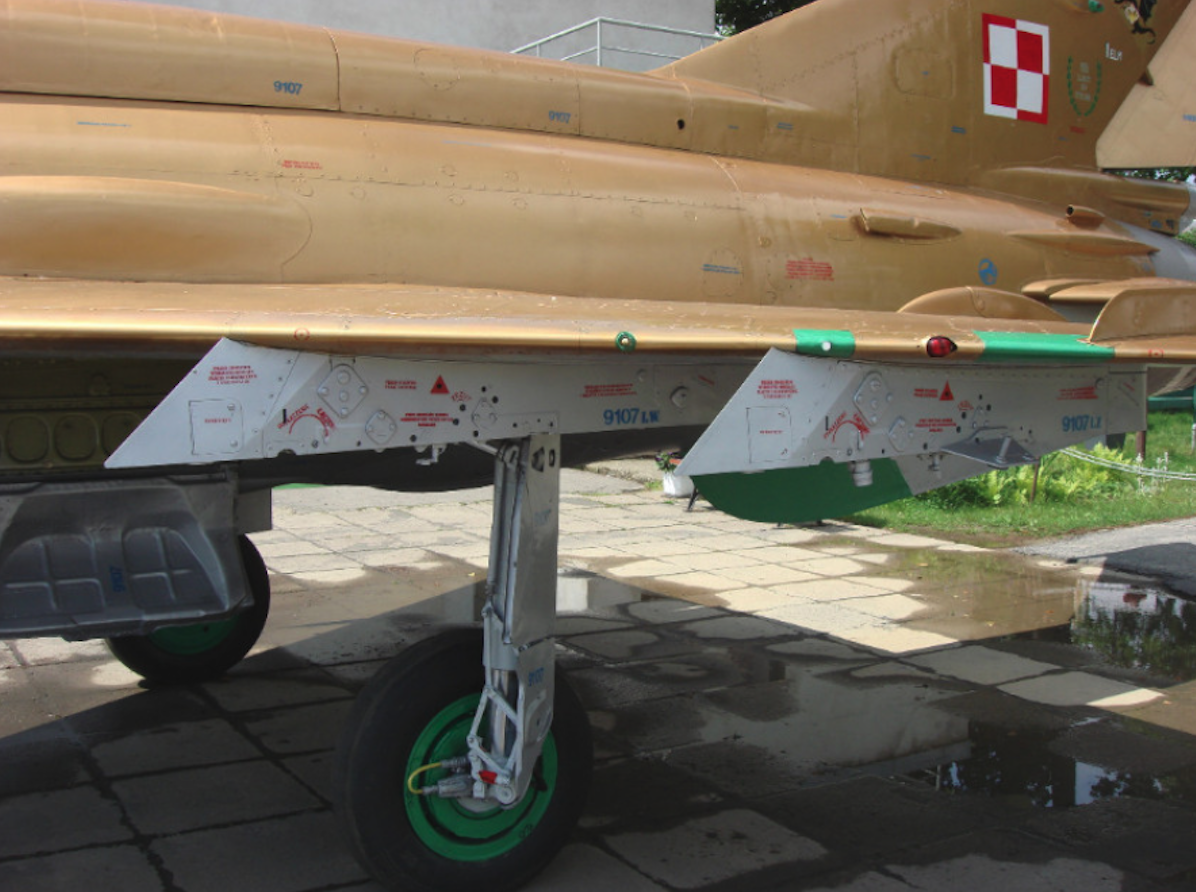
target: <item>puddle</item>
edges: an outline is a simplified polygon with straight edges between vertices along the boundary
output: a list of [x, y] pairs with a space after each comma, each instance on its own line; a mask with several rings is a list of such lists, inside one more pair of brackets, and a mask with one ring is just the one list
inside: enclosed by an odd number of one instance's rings
[[618, 605], [656, 599], [663, 597], [587, 571], [572, 569], [563, 569], [557, 574], [557, 614], [580, 613]]
[[[760, 787], [797, 788], [815, 778], [845, 770], [914, 778], [941, 791], [994, 797], [1023, 808], [1068, 808], [1121, 796], [1196, 802], [1196, 759], [1191, 752], [1170, 753], [1156, 739], [1126, 733], [1123, 725], [1101, 724], [1096, 728], [1026, 729], [979, 722], [945, 706], [970, 687], [921, 674], [904, 664], [878, 662], [875, 655], [795, 629], [760, 629], [761, 619], [696, 605], [584, 570], [567, 568], [557, 576], [557, 607], [570, 647], [581, 655], [571, 677], [608, 732], [642, 752], [668, 751], [674, 760], [726, 760], [730, 766], [747, 757]], [[879, 571], [919, 571], [927, 600], [952, 601], [961, 621], [976, 627], [981, 617], [1009, 609], [1040, 618], [1046, 608], [1059, 611], [1059, 622], [1029, 625], [1035, 638], [1058, 635], [1081, 646], [1107, 647], [1133, 661], [1190, 669], [1196, 665], [1196, 647], [1187, 631], [1196, 628], [1196, 607], [1152, 589], [1076, 580], [1075, 574], [1034, 565], [1015, 557], [966, 554], [943, 555], [932, 551], [901, 554]], [[474, 622], [485, 596], [485, 582], [449, 565], [434, 575], [436, 583], [452, 581], [459, 587], [385, 615], [386, 621], [339, 629], [322, 636], [331, 663], [384, 657], [429, 626], [449, 621]], [[1123, 762], [1125, 740], [1139, 759]]]
[[1196, 603], [1157, 588], [1128, 582], [1082, 580], [1077, 585], [1071, 620], [1062, 625], [1004, 637], [1007, 641], [1030, 640], [1077, 646], [1096, 654], [1112, 665], [1142, 672], [1178, 683], [1196, 679]]
[[963, 552], [946, 551], [938, 549], [903, 549], [896, 552], [886, 569], [922, 581], [925, 585], [951, 587], [985, 585], [1011, 576], [1017, 578], [1019, 586], [1033, 586], [1035, 582], [1053, 581], [1064, 576], [1062, 572], [1040, 566], [1020, 556], [995, 551]]
[[910, 580], [914, 585], [908, 591], [918, 596], [927, 607], [925, 615], [911, 620], [909, 626], [959, 640], [978, 640], [1012, 635], [1069, 623], [1074, 609], [1077, 580], [1074, 571], [1045, 567], [1015, 555], [986, 552], [954, 552], [931, 549], [913, 549], [895, 554], [878, 574]]
[[1196, 678], [1196, 604], [1158, 589], [1117, 582], [1097, 581], [1086, 584], [1087, 592], [1079, 600], [1070, 628], [1071, 643], [1095, 651], [1115, 665], [1140, 670], [1178, 681], [1187, 681]]
[[[609, 719], [609, 730], [641, 752], [663, 752], [673, 764], [692, 766], [714, 760], [735, 780], [738, 793], [757, 783], [768, 795], [807, 784], [814, 778], [862, 769], [890, 776], [932, 763], [964, 758], [971, 752], [967, 743], [967, 720], [939, 707], [958, 692], [912, 679], [859, 680], [840, 676], [811, 674], [774, 661], [745, 669], [732, 657], [711, 653], [619, 668], [616, 674], [603, 669], [584, 670], [570, 677]], [[678, 675], [673, 668], [699, 671], [692, 675]]]
[[1087, 648], [1116, 666], [1139, 670], [1176, 681], [1196, 680], [1196, 604], [1156, 587], [1112, 580], [1077, 579], [1074, 571], [1042, 567], [1015, 555], [914, 551], [898, 555], [884, 571], [917, 580], [924, 600], [934, 609], [929, 619], [911, 625], [963, 639], [988, 638], [1044, 640]]
[[[601, 613], [611, 607], [642, 602], [670, 600], [663, 595], [648, 591], [583, 570], [562, 569], [557, 576], [556, 610], [559, 617], [590, 613]], [[478, 580], [465, 585], [461, 585], [433, 596], [422, 596], [412, 603], [401, 608], [397, 613], [407, 616], [418, 616], [450, 623], [472, 623], [477, 621], [486, 602], [486, 584], [483, 573], [479, 573]], [[435, 588], [442, 577], [454, 583], [459, 582], [461, 573], [421, 576], [420, 587], [423, 591]]]
[[1149, 772], [1113, 770], [1071, 758], [1051, 749], [1060, 734], [1028, 731], [1013, 732], [994, 725], [972, 722], [967, 730], [971, 751], [970, 757], [910, 773], [905, 776], [943, 792], [977, 794], [999, 799], [1015, 807], [1042, 809], [1059, 809], [1081, 806], [1104, 800], [1128, 797], [1196, 803], [1196, 781], [1190, 772], [1153, 774]]
[[[868, 577], [911, 579], [911, 591], [925, 607], [923, 614], [908, 621], [909, 628], [964, 640], [1044, 641], [1087, 648], [1112, 664], [1176, 682], [1196, 679], [1196, 604], [1155, 587], [1106, 579], [1078, 579], [1074, 570], [1046, 567], [1017, 555], [914, 549], [888, 553], [888, 561], [868, 571]], [[699, 617], [692, 610], [727, 606], [714, 592], [674, 591], [665, 578], [652, 581], [652, 590], [583, 569], [563, 568], [557, 578], [557, 614], [563, 619], [574, 617], [567, 634], [598, 630], [615, 622], [654, 620], [667, 623]], [[485, 576], [474, 568], [450, 564], [434, 575], [420, 574], [417, 599], [400, 610], [407, 616], [453, 623], [475, 623], [485, 602]], [[440, 595], [429, 597], [423, 593], [443, 585]], [[460, 587], [463, 574], [477, 580]], [[627, 605], [644, 604], [627, 615]]]

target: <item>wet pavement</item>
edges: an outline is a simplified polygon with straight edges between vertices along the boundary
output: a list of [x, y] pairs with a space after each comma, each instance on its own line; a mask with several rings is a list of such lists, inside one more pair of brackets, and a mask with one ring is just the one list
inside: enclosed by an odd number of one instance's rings
[[1020, 550], [1028, 554], [1043, 555], [1132, 573], [1145, 574], [1156, 578], [1173, 591], [1196, 599], [1196, 517], [1187, 520], [1144, 525], [1130, 529], [1100, 531], [1059, 541], [1040, 543]]
[[[1057, 557], [1029, 557], [840, 524], [795, 528], [742, 522], [609, 477], [566, 472], [559, 586], [560, 663], [589, 711], [597, 750], [593, 790], [574, 840], [531, 890], [1009, 890], [1196, 889], [1196, 608], [1144, 578]], [[275, 604], [264, 637], [250, 657], [220, 682], [183, 689], [146, 689], [98, 644], [36, 639], [0, 645], [0, 890], [120, 890], [124, 892], [304, 892], [375, 889], [341, 845], [329, 803], [330, 754], [354, 693], [384, 661], [411, 643], [476, 616], [488, 558], [489, 492], [401, 495], [349, 489], [302, 489], [277, 494], [275, 531], [255, 536], [272, 574]]]

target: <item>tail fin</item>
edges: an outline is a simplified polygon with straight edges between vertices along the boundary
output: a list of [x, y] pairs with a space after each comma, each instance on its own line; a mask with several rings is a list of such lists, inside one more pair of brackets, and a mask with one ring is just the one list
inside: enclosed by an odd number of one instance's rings
[[1100, 139], [1097, 161], [1104, 168], [1196, 167], [1196, 97], [1192, 89], [1196, 81], [1196, 4], [1185, 12], [1168, 41], [1151, 63], [1149, 79], [1136, 85]]
[[1095, 168], [1098, 140], [1135, 85], [1148, 76], [1148, 65], [1175, 29], [1191, 0], [884, 0], [820, 0], [660, 70], [661, 75], [730, 85], [771, 98], [802, 104], [834, 118], [834, 125], [794, 132], [793, 137], [808, 144], [796, 156], [836, 159], [834, 166], [859, 172], [947, 183], [976, 183], [988, 169], [1025, 165]]

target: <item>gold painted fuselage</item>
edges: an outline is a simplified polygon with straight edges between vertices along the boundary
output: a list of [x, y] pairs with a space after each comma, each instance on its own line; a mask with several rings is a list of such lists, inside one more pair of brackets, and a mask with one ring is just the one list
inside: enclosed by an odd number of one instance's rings
[[[1015, 291], [1041, 279], [1118, 279], [1151, 274], [1150, 254], [1114, 222], [1083, 231], [1065, 221], [1063, 207], [951, 188], [681, 151], [543, 134], [352, 115], [163, 103], [4, 96], [0, 189], [0, 275], [190, 282], [332, 283], [385, 282], [485, 288], [600, 298], [720, 302], [894, 310], [926, 292], [965, 284]], [[1045, 245], [1027, 234], [1058, 232], [1058, 243]], [[1090, 247], [1065, 239], [1069, 232], [1096, 239]]]

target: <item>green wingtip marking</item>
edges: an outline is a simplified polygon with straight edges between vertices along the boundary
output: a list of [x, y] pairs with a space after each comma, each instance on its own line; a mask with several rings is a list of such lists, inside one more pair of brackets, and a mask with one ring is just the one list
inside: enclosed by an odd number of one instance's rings
[[980, 362], [1020, 362], [1033, 361], [1051, 363], [1100, 363], [1112, 361], [1116, 352], [1112, 349], [1085, 343], [1082, 336], [1038, 333], [996, 332], [975, 331], [976, 335], [984, 342], [985, 347]]
[[795, 329], [794, 333], [796, 341], [795, 352], [801, 355], [840, 358], [849, 358], [854, 354], [856, 345], [854, 335], [848, 330], [811, 330]]

